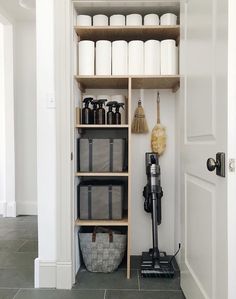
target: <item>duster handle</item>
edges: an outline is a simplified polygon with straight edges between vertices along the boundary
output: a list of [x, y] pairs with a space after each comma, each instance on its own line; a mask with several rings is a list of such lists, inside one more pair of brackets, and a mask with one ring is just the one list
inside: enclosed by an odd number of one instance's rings
[[160, 95], [158, 91], [157, 94], [157, 124], [160, 124]]

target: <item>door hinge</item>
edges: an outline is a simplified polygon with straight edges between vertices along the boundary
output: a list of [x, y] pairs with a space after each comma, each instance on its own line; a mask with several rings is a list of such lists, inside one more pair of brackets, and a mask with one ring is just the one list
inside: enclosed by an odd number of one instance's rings
[[71, 161], [73, 161], [73, 152], [71, 152]]
[[235, 159], [229, 159], [229, 172], [235, 172]]

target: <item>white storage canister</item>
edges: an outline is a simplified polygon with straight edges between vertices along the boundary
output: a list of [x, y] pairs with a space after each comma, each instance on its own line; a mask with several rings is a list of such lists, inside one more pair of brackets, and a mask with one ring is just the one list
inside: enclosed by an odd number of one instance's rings
[[107, 40], [100, 40], [96, 42], [96, 75], [111, 75], [111, 42]]
[[127, 75], [128, 73], [128, 45], [127, 41], [122, 40], [112, 41], [112, 75]]
[[84, 41], [80, 41], [78, 44], [78, 52], [79, 60], [78, 58], [79, 64], [79, 75], [94, 75], [94, 63], [95, 65], [94, 56], [95, 49], [94, 47], [94, 43], [93, 41], [85, 40]]
[[149, 40], [144, 43], [144, 74], [147, 75], [160, 75], [161, 67], [161, 52], [160, 41], [154, 40]]
[[124, 104], [124, 109], [120, 108], [121, 120], [121, 124], [128, 124], [128, 100], [126, 96], [122, 95], [112, 95], [111, 98], [112, 101], [117, 101], [119, 103], [124, 103], [125, 105]]
[[130, 14], [126, 16], [126, 25], [129, 26], [142, 26], [142, 16], [139, 14]]
[[118, 14], [110, 16], [110, 26], [125, 26], [125, 16], [123, 15]]
[[129, 68], [129, 75], [143, 75], [144, 71], [144, 42], [140, 40], [134, 40], [129, 42], [129, 51], [128, 58], [129, 64], [128, 62]]
[[156, 14], [148, 14], [144, 16], [144, 25], [147, 26], [158, 26], [159, 24], [159, 16]]
[[171, 25], [173, 26], [177, 24], [177, 16], [175, 14], [169, 13], [165, 13], [167, 14], [162, 15], [160, 19], [160, 24], [163, 25]]
[[78, 15], [77, 18], [77, 26], [91, 26], [92, 24], [92, 20], [91, 16], [87, 15]]
[[176, 44], [175, 40], [169, 39], [167, 40], [165, 40], [161, 41], [161, 75], [176, 75], [177, 73], [177, 55]]
[[102, 14], [97, 14], [99, 15], [94, 15], [93, 18], [93, 26], [108, 26], [108, 18], [107, 16]]

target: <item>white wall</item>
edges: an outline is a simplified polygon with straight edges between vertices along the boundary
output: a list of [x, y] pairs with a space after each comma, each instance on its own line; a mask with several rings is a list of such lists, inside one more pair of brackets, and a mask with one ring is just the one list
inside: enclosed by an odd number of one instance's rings
[[1, 116], [1, 129], [0, 150], [1, 170], [0, 187], [1, 191], [0, 206], [0, 214], [7, 217], [16, 217], [15, 192], [15, 159], [14, 136], [14, 103], [13, 80], [13, 26], [7, 14], [0, 7], [0, 22], [3, 26], [1, 32], [1, 55], [2, 59], [1, 66], [1, 98], [0, 102]]
[[[4, 207], [6, 194], [6, 180], [5, 176], [6, 170], [5, 147], [5, 102], [4, 81], [4, 68], [0, 67], [0, 214], [3, 214]], [[0, 22], [0, 66], [4, 65], [4, 49], [3, 45], [4, 39], [4, 29], [2, 24]]]
[[[132, 224], [131, 255], [138, 255], [152, 247], [152, 238], [151, 215], [145, 212], [143, 207], [144, 199], [142, 195], [143, 188], [147, 183], [145, 165], [145, 152], [151, 151], [150, 143], [151, 141], [151, 132], [156, 123], [156, 90], [144, 90], [143, 95], [143, 104], [149, 128], [149, 134], [132, 134], [131, 143], [132, 149], [131, 154], [132, 176], [131, 180], [132, 184], [132, 210], [131, 214]], [[161, 123], [166, 126], [167, 134], [167, 147], [165, 153], [160, 157], [159, 161], [161, 169], [161, 184], [164, 195], [162, 199], [162, 222], [159, 228], [159, 247], [161, 251], [165, 251], [171, 255], [174, 251], [174, 245], [175, 207], [175, 94], [168, 90], [160, 90], [161, 106]], [[132, 117], [135, 108], [137, 107], [137, 100], [141, 94], [139, 90], [132, 91]]]
[[36, 28], [35, 21], [28, 21], [26, 22], [16, 22], [14, 28], [14, 76], [15, 110], [15, 133], [16, 183], [16, 207], [18, 215], [24, 214], [33, 215], [37, 214], [37, 192], [36, 169], [37, 165], [36, 160], [37, 156], [36, 139], [36, 123], [37, 119], [36, 114]]
[[35, 261], [35, 287], [56, 287], [56, 276], [55, 271], [57, 255], [56, 249], [57, 243], [56, 218], [56, 130], [55, 109], [47, 109], [47, 99], [48, 95], [54, 95], [54, 29], [54, 0], [38, 0], [36, 4], [37, 58], [37, 166], [37, 186], [38, 208], [38, 232], [39, 250], [38, 257]]

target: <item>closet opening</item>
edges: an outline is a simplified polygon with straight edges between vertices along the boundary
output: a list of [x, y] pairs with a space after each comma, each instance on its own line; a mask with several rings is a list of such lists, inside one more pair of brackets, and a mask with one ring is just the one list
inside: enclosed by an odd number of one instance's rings
[[[165, 2], [145, 1], [140, 2], [132, 1], [125, 2], [115, 1], [110, 4], [75, 1], [73, 9], [73, 25], [71, 29], [73, 40], [72, 48], [74, 53], [72, 62], [73, 96], [71, 103], [71, 111], [73, 126], [74, 165], [73, 172], [75, 176], [73, 181], [74, 199], [73, 206], [74, 224], [74, 288], [82, 288], [114, 290], [118, 292], [122, 290], [161, 290], [176, 291], [178, 298], [184, 298], [180, 287], [179, 254], [173, 264], [175, 272], [173, 278], [144, 278], [141, 274], [141, 254], [153, 247], [152, 222], [151, 214], [144, 211], [143, 190], [147, 182], [145, 154], [152, 151], [151, 142], [152, 130], [157, 123], [157, 93], [160, 95], [161, 122], [168, 137], [162, 141], [166, 143], [165, 151], [159, 158], [161, 186], [163, 190], [163, 196], [161, 200], [161, 223], [158, 227], [159, 252], [165, 252], [172, 257], [179, 249], [180, 237], [179, 163], [180, 158], [179, 141], [179, 122], [180, 70], [179, 51], [181, 46], [180, 25], [180, 5], [177, 1], [166, 5]], [[140, 99], [149, 131], [137, 134], [132, 126]], [[109, 108], [101, 101], [106, 99], [105, 104], [116, 102], [122, 103], [125, 109], [120, 109], [120, 123], [108, 122]], [[117, 243], [112, 248], [112, 254], [102, 242], [102, 233], [108, 236], [111, 230]], [[95, 121], [93, 115], [95, 108], [104, 114], [104, 118]], [[109, 263], [117, 262], [114, 272], [109, 273]], [[93, 253], [99, 238], [100, 242], [100, 252]], [[111, 109], [115, 114], [117, 104], [111, 104]], [[168, 13], [167, 19], [160, 17]], [[90, 105], [85, 105], [86, 100]], [[100, 197], [101, 201], [96, 201]]]

